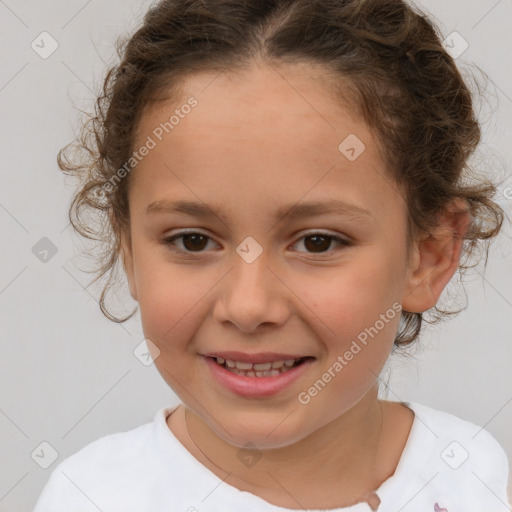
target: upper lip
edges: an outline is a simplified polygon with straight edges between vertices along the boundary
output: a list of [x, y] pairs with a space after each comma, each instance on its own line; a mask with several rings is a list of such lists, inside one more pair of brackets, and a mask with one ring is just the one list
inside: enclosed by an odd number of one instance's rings
[[294, 354], [289, 354], [269, 352], [263, 352], [251, 354], [235, 351], [221, 351], [219, 352], [210, 352], [202, 354], [204, 357], [222, 358], [226, 360], [230, 360], [249, 363], [264, 363], [268, 362], [281, 361], [304, 358], [309, 356]]

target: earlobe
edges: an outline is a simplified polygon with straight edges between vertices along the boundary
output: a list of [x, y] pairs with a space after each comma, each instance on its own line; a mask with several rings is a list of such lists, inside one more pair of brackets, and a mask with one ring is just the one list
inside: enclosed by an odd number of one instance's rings
[[415, 242], [410, 264], [410, 272], [407, 285], [402, 302], [403, 310], [410, 312], [423, 312], [435, 306], [443, 290], [459, 267], [463, 241], [471, 221], [471, 217], [465, 201], [461, 200], [454, 200], [439, 217], [438, 226], [427, 236]]

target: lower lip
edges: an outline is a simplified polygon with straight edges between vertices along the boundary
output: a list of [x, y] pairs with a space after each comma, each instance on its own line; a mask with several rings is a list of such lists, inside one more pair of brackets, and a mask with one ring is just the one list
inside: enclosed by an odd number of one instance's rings
[[272, 396], [282, 391], [289, 386], [304, 373], [314, 360], [310, 358], [301, 364], [275, 376], [263, 377], [249, 377], [238, 375], [226, 369], [217, 363], [210, 357], [205, 357], [206, 362], [211, 370], [215, 379], [223, 386], [235, 393], [244, 397], [257, 398]]

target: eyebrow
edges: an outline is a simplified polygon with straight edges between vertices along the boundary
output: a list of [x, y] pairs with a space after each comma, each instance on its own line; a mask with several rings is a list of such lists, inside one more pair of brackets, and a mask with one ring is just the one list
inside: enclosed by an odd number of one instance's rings
[[[372, 216], [369, 211], [359, 206], [341, 201], [332, 199], [333, 200], [319, 201], [288, 205], [279, 208], [275, 213], [275, 218], [280, 219], [286, 216], [291, 219], [301, 218], [333, 213], [357, 219], [371, 218]], [[223, 207], [219, 205], [212, 205], [212, 208], [200, 202], [180, 200], [180, 201], [158, 200], [149, 204], [145, 210], [145, 214], [156, 213], [181, 213], [200, 218], [209, 218], [215, 215], [225, 221], [227, 220]]]

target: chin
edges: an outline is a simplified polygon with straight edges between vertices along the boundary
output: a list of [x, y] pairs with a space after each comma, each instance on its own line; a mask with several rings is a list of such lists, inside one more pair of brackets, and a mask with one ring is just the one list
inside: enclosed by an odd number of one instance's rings
[[245, 417], [232, 417], [226, 426], [226, 430], [219, 430], [210, 426], [215, 432], [220, 437], [230, 444], [240, 448], [247, 448], [247, 445], [252, 445], [258, 449], [276, 449], [285, 447], [293, 444], [307, 437], [311, 433], [306, 431], [298, 425], [287, 420], [285, 415], [278, 416], [272, 415], [265, 421], [259, 413], [256, 418], [251, 415]]

